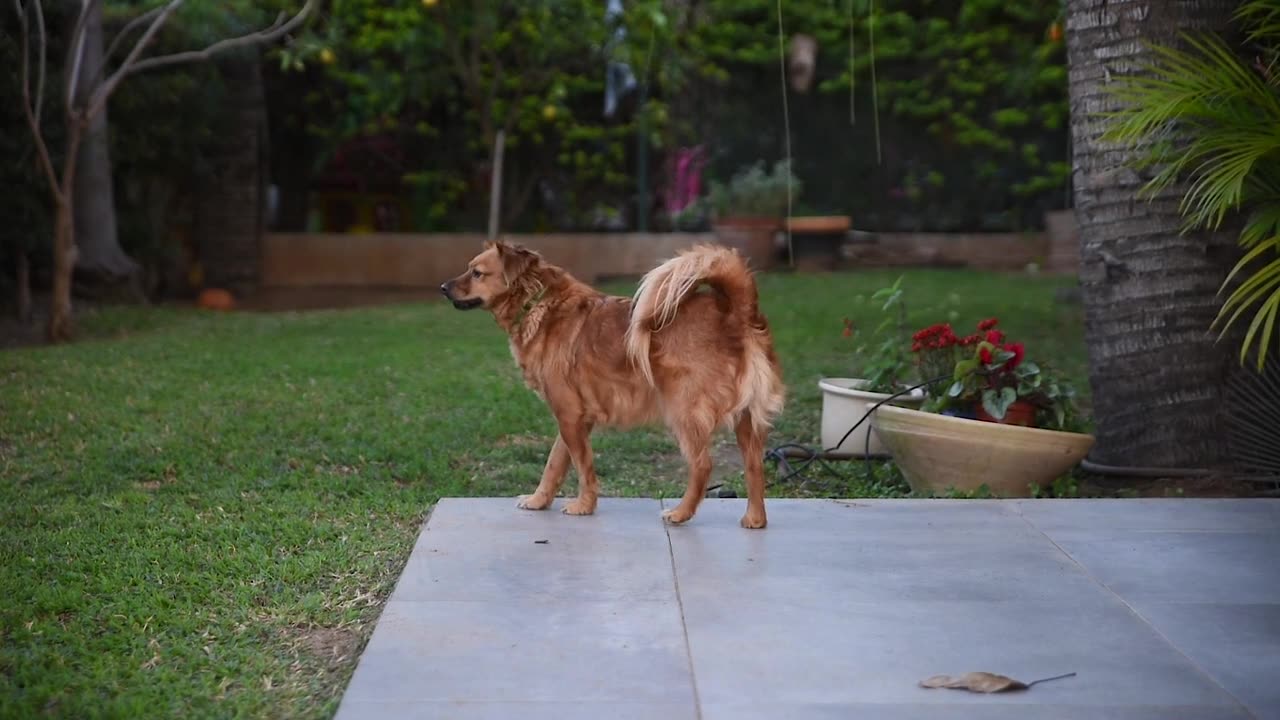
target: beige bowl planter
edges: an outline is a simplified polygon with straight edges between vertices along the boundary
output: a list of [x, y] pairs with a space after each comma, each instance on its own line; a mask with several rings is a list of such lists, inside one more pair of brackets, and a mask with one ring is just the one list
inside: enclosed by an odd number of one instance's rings
[[914, 492], [929, 495], [950, 491], [975, 491], [986, 485], [992, 495], [1000, 497], [1029, 497], [1032, 485], [1046, 487], [1082, 460], [1095, 442], [1092, 435], [979, 421], [884, 405], [872, 418], [874, 430], [891, 453]]
[[[823, 395], [821, 422], [821, 436], [822, 446], [832, 457], [862, 457], [866, 454], [868, 434], [871, 428], [871, 421], [862, 422], [841, 444], [841, 438], [878, 403], [887, 399], [891, 395], [861, 390], [867, 383], [865, 379], [851, 378], [824, 378], [818, 383]], [[892, 403], [917, 407], [924, 401], [923, 391], [915, 390], [912, 394], [895, 398]], [[870, 455], [884, 455], [889, 451], [873, 433], [870, 438]]]

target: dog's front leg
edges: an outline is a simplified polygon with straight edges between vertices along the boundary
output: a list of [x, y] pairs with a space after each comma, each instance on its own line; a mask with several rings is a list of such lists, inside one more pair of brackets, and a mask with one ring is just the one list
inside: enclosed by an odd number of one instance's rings
[[567, 445], [562, 436], [558, 435], [548, 457], [540, 483], [534, 493], [530, 495], [521, 496], [518, 501], [518, 507], [530, 510], [543, 510], [549, 508], [557, 495], [567, 473], [570, 462], [570, 454]]
[[577, 472], [579, 489], [577, 498], [564, 507], [563, 512], [572, 515], [591, 515], [596, 508], [599, 492], [598, 482], [594, 468], [593, 454], [590, 445], [591, 425], [581, 418], [560, 421], [560, 436], [563, 440]]

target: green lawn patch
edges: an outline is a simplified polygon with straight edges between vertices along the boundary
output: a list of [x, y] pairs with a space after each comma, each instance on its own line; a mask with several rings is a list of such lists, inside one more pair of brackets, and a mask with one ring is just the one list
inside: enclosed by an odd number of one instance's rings
[[[522, 386], [504, 338], [488, 316], [431, 304], [297, 314], [210, 314], [174, 309], [107, 309], [82, 316], [83, 340], [74, 345], [0, 352], [0, 695], [0, 716], [123, 717], [255, 716], [326, 717], [333, 713], [356, 659], [432, 504], [443, 495], [513, 496], [531, 491], [538, 479], [555, 426], [541, 403]], [[850, 341], [841, 335], [843, 316], [872, 328], [879, 317], [866, 296], [896, 278], [896, 272], [762, 277], [762, 304], [773, 326], [792, 396], [770, 442], [817, 442], [820, 376], [849, 374]], [[1067, 281], [956, 271], [913, 271], [905, 274], [912, 319], [918, 326], [945, 319], [964, 326], [993, 314], [1037, 356], [1049, 356], [1082, 378], [1084, 359], [1078, 308], [1056, 305], [1053, 292]], [[683, 491], [683, 471], [673, 444], [659, 430], [601, 434], [594, 443], [605, 493], [634, 496], [675, 495]], [[847, 464], [848, 479], [774, 485], [771, 495], [857, 495], [905, 493], [888, 472], [865, 478], [859, 464]]]

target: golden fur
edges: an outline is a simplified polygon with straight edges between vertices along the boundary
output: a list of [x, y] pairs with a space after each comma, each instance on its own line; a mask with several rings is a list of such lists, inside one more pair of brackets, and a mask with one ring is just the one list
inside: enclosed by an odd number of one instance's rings
[[[662, 421], [673, 433], [689, 466], [687, 489], [679, 505], [662, 513], [669, 522], [682, 523], [692, 518], [705, 493], [711, 469], [710, 446], [717, 425], [733, 428], [744, 459], [748, 501], [742, 527], [763, 528], [767, 524], [764, 502], [763, 451], [766, 433], [784, 403], [784, 389], [766, 318], [759, 311], [755, 281], [744, 259], [728, 248], [704, 245], [687, 250], [646, 274], [633, 299], [604, 295], [523, 246], [490, 242], [469, 264], [467, 271], [440, 287], [458, 309], [487, 308], [510, 339], [510, 348], [527, 384], [548, 404], [560, 428], [535, 493], [520, 498], [519, 506], [534, 511], [550, 507], [572, 462], [579, 477], [579, 495], [563, 509], [568, 514], [591, 514], [600, 495], [588, 436], [596, 427], [629, 427]], [[696, 292], [705, 283], [712, 292]]]

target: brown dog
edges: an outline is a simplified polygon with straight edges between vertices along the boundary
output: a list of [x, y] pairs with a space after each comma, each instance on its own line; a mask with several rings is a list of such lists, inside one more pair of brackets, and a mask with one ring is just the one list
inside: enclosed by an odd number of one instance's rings
[[[526, 248], [502, 242], [488, 243], [463, 274], [441, 285], [441, 291], [459, 309], [487, 308], [510, 338], [510, 347], [528, 385], [548, 404], [560, 428], [536, 492], [520, 498], [519, 507], [539, 511], [552, 505], [572, 460], [579, 478], [579, 495], [564, 508], [565, 514], [584, 515], [595, 511], [599, 490], [588, 436], [595, 427], [629, 427], [662, 420], [671, 429], [689, 466], [688, 486], [680, 504], [662, 515], [673, 524], [692, 519], [705, 493], [711, 469], [710, 446], [717, 425], [733, 427], [744, 459], [748, 501], [742, 527], [765, 528], [763, 457], [765, 435], [784, 402], [784, 388], [766, 319], [759, 310], [755, 280], [743, 258], [728, 248], [699, 245], [647, 273], [633, 299], [606, 296]], [[711, 293], [696, 292], [703, 283], [711, 287]]]

